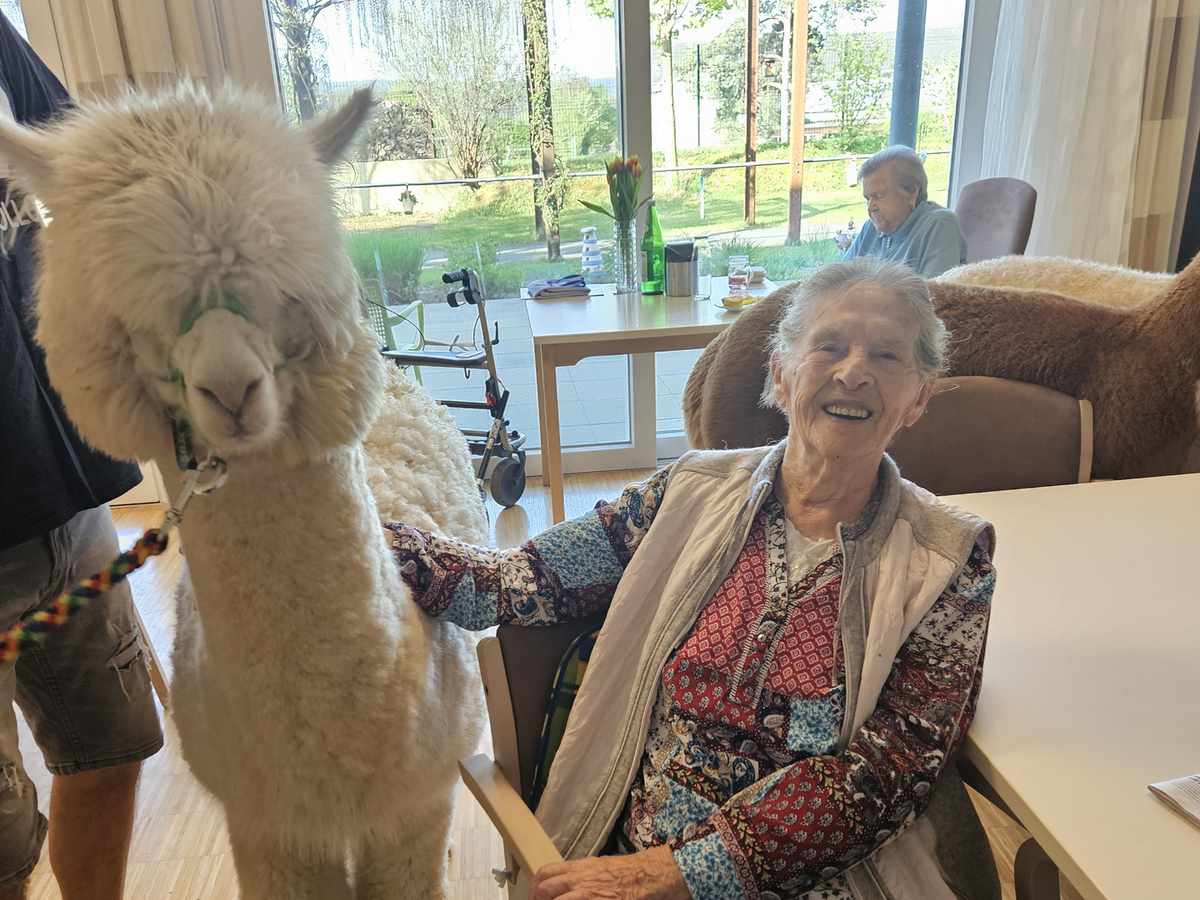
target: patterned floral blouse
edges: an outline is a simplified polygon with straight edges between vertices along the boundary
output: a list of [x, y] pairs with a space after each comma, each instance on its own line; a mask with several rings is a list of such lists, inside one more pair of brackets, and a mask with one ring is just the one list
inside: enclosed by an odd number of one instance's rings
[[[844, 710], [841, 656], [835, 630], [842, 570], [841, 550], [835, 540], [825, 555], [789, 581], [786, 522], [781, 505], [769, 494], [734, 567], [664, 668], [641, 763], [616, 831], [618, 849], [626, 853], [668, 844], [696, 900], [776, 897], [845, 900], [852, 896], [841, 874], [924, 811], [937, 775], [970, 726], [977, 699], [993, 574], [987, 554], [977, 545], [967, 564], [902, 646], [874, 712], [845, 751], [833, 756]], [[610, 602], [620, 576], [649, 527], [666, 488], [668, 468], [625, 490], [620, 500], [550, 529], [514, 551], [486, 550], [397, 526], [395, 552], [403, 577], [424, 609], [474, 630], [500, 623], [548, 624], [594, 613]]]

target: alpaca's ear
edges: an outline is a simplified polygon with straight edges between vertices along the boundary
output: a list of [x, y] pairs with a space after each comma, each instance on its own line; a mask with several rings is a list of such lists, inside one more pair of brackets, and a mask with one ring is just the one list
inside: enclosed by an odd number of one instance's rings
[[19, 183], [36, 195], [48, 187], [52, 176], [52, 171], [49, 161], [51, 154], [51, 142], [48, 137], [4, 118], [0, 118], [0, 163], [7, 163]]
[[331, 166], [341, 161], [350, 143], [369, 116], [374, 105], [374, 99], [370, 88], [357, 90], [341, 108], [325, 116], [317, 122], [307, 127], [305, 132], [315, 148], [318, 158], [325, 164]]

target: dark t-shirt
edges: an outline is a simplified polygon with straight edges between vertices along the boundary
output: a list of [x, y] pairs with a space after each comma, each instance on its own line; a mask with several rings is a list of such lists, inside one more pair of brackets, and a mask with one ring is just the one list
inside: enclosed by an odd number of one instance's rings
[[[122, 494], [141, 480], [140, 470], [134, 463], [118, 462], [88, 447], [77, 434], [49, 381], [42, 350], [32, 338], [35, 273], [33, 242], [36, 225], [23, 225], [12, 247], [0, 257], [0, 551], [45, 533], [71, 519], [77, 512], [97, 506]], [[0, 15], [0, 83], [16, 121], [32, 124], [44, 121], [70, 102], [68, 94], [6, 18]], [[6, 181], [0, 177], [0, 201], [6, 196]]]

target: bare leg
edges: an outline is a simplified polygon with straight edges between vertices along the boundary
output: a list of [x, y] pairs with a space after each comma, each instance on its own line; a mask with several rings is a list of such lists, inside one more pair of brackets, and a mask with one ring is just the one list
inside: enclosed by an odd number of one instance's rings
[[344, 858], [337, 860], [306, 858], [238, 835], [231, 823], [230, 838], [239, 884], [241, 900], [353, 900]]
[[407, 900], [444, 900], [448, 895], [447, 858], [454, 797], [451, 791], [446, 799], [424, 814], [406, 817], [395, 835], [387, 840], [368, 840], [360, 850], [356, 861], [355, 900], [393, 900], [398, 897]]
[[136, 786], [141, 762], [65, 776], [54, 775], [50, 801], [49, 830], [49, 860], [64, 900], [122, 900], [134, 814]]

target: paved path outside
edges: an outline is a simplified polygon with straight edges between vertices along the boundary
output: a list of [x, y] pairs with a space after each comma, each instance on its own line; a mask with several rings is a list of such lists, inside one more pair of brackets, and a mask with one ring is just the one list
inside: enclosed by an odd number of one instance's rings
[[[786, 223], [777, 226], [706, 232], [703, 228], [694, 229], [695, 235], [706, 235], [712, 242], [735, 237], [740, 240], [764, 246], [781, 246], [786, 242], [787, 228]], [[545, 260], [546, 249], [544, 241], [518, 244], [506, 245], [497, 250], [497, 263], [537, 262]], [[824, 224], [802, 227], [801, 236], [803, 240], [832, 237], [845, 223], [835, 224]], [[426, 250], [424, 268], [441, 268], [447, 261], [444, 250], [432, 248]], [[564, 239], [559, 243], [563, 258], [579, 258], [581, 254], [581, 239]], [[602, 233], [602, 229], [597, 229], [600, 241], [611, 240], [611, 234]]]

